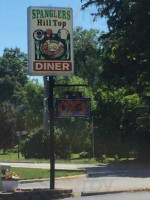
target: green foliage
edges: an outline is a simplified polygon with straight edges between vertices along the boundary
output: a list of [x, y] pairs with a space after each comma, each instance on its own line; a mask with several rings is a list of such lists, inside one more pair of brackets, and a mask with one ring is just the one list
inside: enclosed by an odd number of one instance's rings
[[[49, 159], [50, 157], [50, 137], [49, 133], [43, 132], [45, 131], [41, 128], [39, 128], [31, 132], [27, 139], [23, 142], [22, 143], [21, 148], [21, 152], [23, 156], [27, 159], [31, 158], [35, 158], [42, 159], [40, 158]], [[61, 131], [58, 129], [56, 130], [55, 131], [55, 149], [56, 157], [60, 159], [69, 159], [71, 155], [71, 146], [67, 136], [63, 135]]]
[[[106, 0], [102, 1], [96, 0], [97, 1], [89, 0], [81, 0], [83, 4], [82, 8], [83, 10], [90, 6], [96, 6], [96, 13], [93, 14], [95, 19], [98, 17], [106, 17], [108, 28], [108, 33], [101, 34], [99, 39], [102, 49], [102, 68], [101, 75], [102, 79], [101, 86], [95, 95], [96, 99], [98, 103], [97, 110], [94, 111], [95, 115], [96, 131], [95, 129], [96, 139], [96, 154], [109, 154], [122, 156], [130, 154], [130, 152], [134, 152], [134, 156], [144, 160], [149, 159], [149, 145], [150, 147], [149, 131], [150, 125], [149, 120], [149, 91], [150, 83], [149, 79], [150, 73], [150, 47], [149, 43], [150, 39], [149, 29], [150, 15], [149, 16], [150, 8], [150, 1], [148, 0], [137, 1], [127, 0]], [[141, 111], [143, 107], [148, 108], [147, 111]]]
[[25, 101], [23, 105], [23, 109], [22, 114], [24, 116], [22, 116], [26, 124], [26, 129], [30, 129], [30, 130], [41, 126], [43, 122], [43, 102], [44, 98], [43, 93], [43, 85], [39, 84], [38, 81], [34, 80], [30, 81], [25, 85], [24, 89], [25, 93]]
[[[61, 129], [60, 142], [65, 140], [65, 142], [69, 143], [67, 144], [68, 148], [70, 147], [72, 152], [74, 153], [78, 153], [82, 151], [89, 151], [89, 142], [90, 144], [89, 137], [89, 121], [87, 118], [86, 120], [82, 118], [73, 118], [69, 119], [69, 118], [67, 119], [58, 119], [56, 125], [56, 127]], [[63, 146], [63, 141], [62, 144]], [[57, 138], [57, 135], [56, 136]], [[57, 144], [57, 141], [56, 142]]]
[[27, 82], [27, 56], [23, 53], [17, 48], [13, 49], [8, 49], [6, 48], [5, 47], [3, 56], [0, 59], [0, 102], [8, 101], [8, 99], [14, 105], [18, 105], [20, 102], [24, 102], [22, 100], [23, 88], [24, 86]]
[[8, 101], [9, 102], [13, 105], [16, 118], [16, 130], [23, 130], [32, 129], [41, 126], [43, 121], [43, 86], [41, 85], [36, 81], [32, 81], [28, 80], [27, 75], [27, 55], [21, 52], [19, 48], [11, 49], [5, 48], [4, 51], [3, 55], [0, 59], [0, 102]]
[[68, 135], [63, 133], [62, 132], [60, 129], [56, 129], [55, 132], [55, 145], [56, 149], [55, 147], [56, 158], [59, 159], [70, 159], [72, 151], [72, 148]]
[[49, 150], [49, 144], [50, 146], [49, 139], [49, 135], [43, 131], [44, 130], [40, 128], [31, 132], [31, 133], [26, 140], [22, 143], [21, 148], [21, 152], [23, 156], [27, 159], [32, 158], [39, 158], [37, 159], [44, 158], [49, 158], [50, 155]]
[[3, 149], [5, 154], [5, 152], [6, 150], [12, 148], [15, 143], [16, 133], [15, 135], [16, 129], [16, 118], [15, 118], [13, 110], [11, 106], [7, 103], [2, 103], [4, 104], [0, 104], [0, 149]]
[[100, 153], [101, 154], [105, 154], [109, 156], [112, 156], [116, 154], [120, 156], [128, 156], [129, 152], [135, 147], [135, 136], [136, 118], [136, 114], [135, 109], [141, 105], [142, 103], [140, 98], [139, 95], [135, 94], [130, 95], [127, 89], [123, 88], [119, 88], [117, 91], [117, 89], [112, 87], [110, 91], [108, 88], [99, 89], [97, 92], [96, 97], [99, 103], [95, 115], [95, 125], [97, 128], [95, 131], [96, 143], [95, 141], [96, 149], [96, 153], [98, 157]]
[[85, 0], [83, 6], [83, 10], [90, 5], [94, 5], [97, 6], [97, 13], [95, 13], [95, 16], [106, 17], [109, 30], [109, 33], [103, 34], [100, 38], [103, 47], [104, 57], [105, 57], [104, 66], [105, 76], [110, 77], [107, 72], [111, 73], [111, 77], [117, 78], [117, 77], [121, 77], [121, 79], [124, 79], [124, 83], [129, 84], [134, 84], [138, 81], [141, 85], [140, 77], [144, 75], [144, 71], [149, 74], [149, 64], [150, 58], [149, 54], [150, 50], [149, 45], [150, 38], [149, 31], [149, 24], [150, 18], [149, 14], [150, 8], [150, 4], [149, 0], [137, 1], [127, 0], [121, 1], [123, 0], [106, 0], [102, 1], [96, 0], [98, 1]]
[[99, 36], [101, 35], [100, 31], [93, 29], [87, 30], [83, 30], [83, 28], [81, 27], [77, 27], [74, 32], [74, 47], [75, 67], [75, 75], [79, 76], [83, 78], [87, 81], [88, 81], [89, 85], [93, 87], [95, 86], [96, 87], [99, 80], [100, 71], [101, 67], [101, 49], [100, 44], [98, 41]]

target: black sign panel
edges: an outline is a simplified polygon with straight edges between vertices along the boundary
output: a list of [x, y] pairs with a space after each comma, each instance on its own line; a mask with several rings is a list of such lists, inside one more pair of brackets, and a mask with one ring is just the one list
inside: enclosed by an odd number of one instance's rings
[[90, 99], [88, 98], [82, 98], [78, 99], [57, 99], [56, 102], [57, 115], [59, 118], [74, 117], [89, 117], [90, 113]]

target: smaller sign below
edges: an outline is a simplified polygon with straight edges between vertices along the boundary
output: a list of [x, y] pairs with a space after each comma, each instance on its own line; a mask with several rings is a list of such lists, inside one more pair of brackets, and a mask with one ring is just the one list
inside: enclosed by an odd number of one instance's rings
[[56, 102], [56, 106], [58, 119], [59, 118], [76, 117], [89, 117], [90, 113], [90, 106], [91, 108], [90, 99], [88, 98], [81, 98], [79, 99], [57, 99]]

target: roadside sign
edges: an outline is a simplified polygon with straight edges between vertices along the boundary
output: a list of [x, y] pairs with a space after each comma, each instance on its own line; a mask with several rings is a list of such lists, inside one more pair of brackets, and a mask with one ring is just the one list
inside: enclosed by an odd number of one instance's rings
[[58, 118], [75, 117], [89, 117], [90, 113], [90, 99], [88, 98], [81, 98], [79, 99], [58, 99], [56, 100], [56, 104], [57, 114]]
[[29, 63], [28, 61], [29, 73], [31, 75], [42, 76], [46, 75], [51, 76], [68, 76], [74, 74], [73, 57], [73, 19], [72, 8], [42, 7], [29, 7], [28, 10], [28, 49]]

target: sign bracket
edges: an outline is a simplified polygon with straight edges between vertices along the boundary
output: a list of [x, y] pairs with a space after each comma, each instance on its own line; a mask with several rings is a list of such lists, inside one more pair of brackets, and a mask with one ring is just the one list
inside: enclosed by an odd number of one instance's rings
[[90, 85], [86, 84], [55, 84], [54, 87], [88, 87]]

